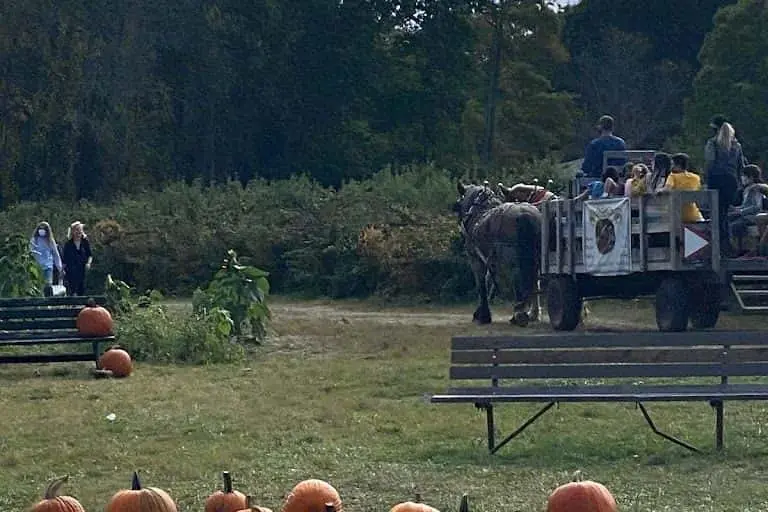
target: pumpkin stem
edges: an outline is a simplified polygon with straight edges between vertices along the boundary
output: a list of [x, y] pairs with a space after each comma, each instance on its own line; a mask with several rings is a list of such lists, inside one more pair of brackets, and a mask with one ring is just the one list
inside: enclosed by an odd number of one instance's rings
[[336, 512], [336, 509], [334, 504], [330, 502], [325, 504], [325, 512]]
[[468, 497], [467, 493], [464, 493], [461, 499], [459, 510], [459, 512], [469, 512], [469, 508]]
[[253, 508], [253, 496], [251, 495], [246, 495], [246, 510], [252, 510]]
[[47, 487], [44, 494], [44, 499], [48, 500], [53, 499], [59, 496], [59, 492], [64, 483], [68, 481], [68, 475], [63, 476], [63, 477], [53, 480]]
[[224, 485], [224, 492], [227, 493], [232, 493], [233, 491], [232, 481], [230, 473], [227, 470], [222, 473]]
[[89, 307], [96, 307], [96, 301], [91, 297], [92, 298], [88, 298], [86, 304]]
[[572, 481], [577, 482], [581, 482], [582, 480], [582, 472], [581, 470], [577, 470], [573, 473], [572, 480]]
[[136, 491], [142, 489], [138, 473], [134, 470], [132, 481], [132, 489], [130, 489]]
[[421, 503], [421, 494], [417, 492], [415, 494], [415, 499], [416, 503]]

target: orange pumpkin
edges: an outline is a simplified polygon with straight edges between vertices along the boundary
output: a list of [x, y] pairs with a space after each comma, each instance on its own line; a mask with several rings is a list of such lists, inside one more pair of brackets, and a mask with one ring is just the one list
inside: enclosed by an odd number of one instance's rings
[[120, 490], [113, 495], [106, 507], [104, 512], [178, 512], [175, 504], [173, 500], [164, 490], [152, 487], [146, 488], [142, 488], [139, 480], [138, 474], [134, 471], [131, 490]]
[[112, 335], [113, 331], [113, 320], [110, 312], [106, 309], [97, 305], [91, 297], [88, 301], [86, 306], [78, 314], [76, 324], [79, 333], [83, 336], [90, 336], [95, 337]]
[[548, 499], [547, 512], [617, 512], [617, 505], [613, 496], [605, 486], [593, 481], [581, 481], [578, 475], [577, 480], [560, 486], [552, 492]]
[[417, 503], [408, 501], [395, 505], [389, 512], [439, 512], [439, 510], [437, 509], [422, 503]]
[[222, 472], [224, 487], [223, 491], [216, 491], [207, 498], [205, 502], [205, 512], [236, 512], [248, 508], [246, 501], [246, 496], [242, 493], [233, 489], [231, 476], [229, 472]]
[[84, 508], [75, 498], [68, 496], [60, 496], [59, 492], [64, 483], [68, 481], [68, 475], [51, 482], [47, 487], [44, 494], [44, 498], [31, 508], [31, 512], [85, 512]]
[[127, 377], [133, 372], [133, 364], [130, 354], [119, 346], [113, 346], [103, 353], [99, 359], [99, 368], [103, 370], [111, 370], [114, 377]]
[[297, 484], [288, 495], [282, 508], [282, 512], [327, 512], [328, 506], [332, 506], [335, 512], [343, 512], [342, 502], [339, 494], [335, 488], [328, 483], [324, 481], [316, 479], [308, 479]]
[[245, 508], [236, 512], [272, 512], [272, 510], [268, 508], [255, 505], [253, 502], [254, 501], [252, 496], [248, 495], [245, 499], [246, 503]]

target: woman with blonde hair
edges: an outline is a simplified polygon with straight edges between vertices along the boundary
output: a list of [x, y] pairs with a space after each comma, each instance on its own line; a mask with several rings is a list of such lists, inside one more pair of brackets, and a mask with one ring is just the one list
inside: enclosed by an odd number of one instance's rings
[[53, 272], [54, 266], [60, 273], [62, 268], [62, 260], [51, 228], [49, 223], [45, 221], [40, 221], [30, 239], [30, 251], [37, 262], [43, 270], [43, 275], [46, 285], [53, 285]]
[[724, 116], [718, 115], [712, 118], [710, 126], [714, 131], [714, 135], [708, 139], [705, 148], [705, 167], [707, 187], [718, 191], [719, 214], [718, 219], [721, 253], [725, 256], [733, 256], [733, 251], [730, 239], [728, 216], [729, 207], [734, 203], [745, 162], [741, 145], [736, 138], [734, 129]]
[[66, 281], [67, 295], [71, 296], [76, 295], [84, 295], [86, 271], [91, 268], [92, 260], [92, 255], [89, 241], [84, 231], [84, 224], [78, 221], [74, 221], [70, 226], [68, 230], [68, 239], [65, 244], [63, 250], [63, 260], [66, 277]]

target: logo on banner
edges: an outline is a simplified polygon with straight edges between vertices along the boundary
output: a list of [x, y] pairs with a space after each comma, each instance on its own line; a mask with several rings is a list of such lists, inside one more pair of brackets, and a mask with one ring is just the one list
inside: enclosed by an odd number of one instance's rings
[[630, 202], [629, 198], [609, 199], [594, 200], [584, 202], [583, 211], [584, 234], [583, 241], [585, 270], [589, 273], [596, 275], [618, 275], [631, 273], [631, 221]]

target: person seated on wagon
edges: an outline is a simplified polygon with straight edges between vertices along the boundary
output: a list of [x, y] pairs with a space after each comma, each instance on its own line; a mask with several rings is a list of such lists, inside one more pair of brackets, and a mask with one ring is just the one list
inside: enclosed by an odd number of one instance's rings
[[629, 197], [636, 197], [644, 195], [647, 193], [647, 176], [650, 171], [646, 165], [642, 163], [637, 163], [632, 167], [631, 176], [626, 181], [624, 187], [624, 196]]
[[619, 183], [619, 173], [615, 167], [607, 167], [603, 172], [600, 180], [596, 180], [588, 183], [585, 189], [574, 199], [578, 201], [587, 199], [591, 200], [623, 195], [623, 188]]
[[[701, 180], [699, 176], [689, 170], [689, 163], [690, 159], [688, 155], [684, 153], [677, 153], [671, 157], [672, 166], [671, 172], [667, 178], [665, 186], [656, 193], [662, 193], [675, 190], [693, 191], [697, 191], [701, 189]], [[681, 218], [683, 223], [692, 223], [705, 221], [702, 214], [695, 202], [688, 202], [682, 205]]]
[[751, 164], [744, 167], [742, 174], [742, 184], [744, 187], [742, 205], [735, 207], [729, 207], [728, 218], [733, 236], [737, 238], [739, 255], [743, 253], [743, 240], [748, 231], [748, 226], [757, 226], [757, 216], [764, 211], [763, 205], [766, 198], [765, 192], [766, 188], [761, 176], [761, 170], [756, 164]]
[[659, 191], [664, 187], [672, 165], [671, 158], [667, 153], [661, 152], [657, 152], [654, 157], [653, 172], [649, 172], [647, 176], [647, 182], [646, 187], [649, 192], [652, 193]]

